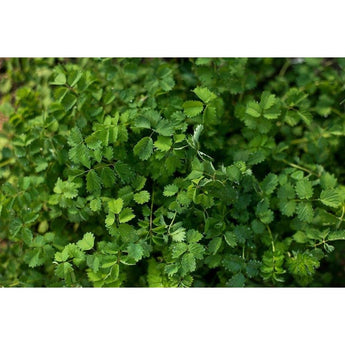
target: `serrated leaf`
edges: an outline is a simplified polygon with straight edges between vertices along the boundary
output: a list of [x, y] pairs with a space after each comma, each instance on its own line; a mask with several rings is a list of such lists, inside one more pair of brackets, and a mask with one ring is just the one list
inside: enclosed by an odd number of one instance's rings
[[299, 180], [296, 184], [295, 190], [300, 199], [309, 199], [312, 197], [313, 193], [313, 189], [312, 184], [309, 180], [303, 179], [304, 180]]
[[267, 110], [264, 111], [263, 115], [266, 119], [270, 120], [277, 119], [280, 115], [281, 114], [280, 110], [275, 107], [274, 108]]
[[115, 214], [111, 212], [108, 212], [110, 213], [106, 216], [105, 220], [105, 224], [108, 228], [114, 224], [115, 220]]
[[303, 244], [308, 242], [308, 238], [306, 234], [304, 234], [306, 233], [302, 231], [298, 231], [293, 235], [293, 239], [298, 243], [299, 243]]
[[100, 178], [101, 176], [102, 183], [105, 187], [110, 188], [115, 184], [115, 179], [116, 181], [114, 170], [109, 167], [106, 167], [101, 170]]
[[151, 127], [151, 125], [150, 120], [143, 116], [139, 116], [135, 119], [134, 123], [135, 127], [141, 128], [145, 128], [150, 129]]
[[87, 144], [87, 147], [94, 150], [99, 149], [102, 147], [102, 141], [98, 139], [98, 138], [96, 134], [97, 133], [93, 133], [93, 134], [89, 136], [85, 139], [85, 143]]
[[241, 273], [237, 273], [232, 276], [233, 277], [229, 280], [228, 285], [230, 287], [244, 287], [246, 279], [244, 275]]
[[193, 229], [187, 232], [187, 239], [188, 243], [194, 243], [198, 242], [203, 238], [203, 234]]
[[267, 224], [271, 223], [272, 222], [274, 218], [274, 214], [272, 210], [270, 209], [269, 208], [269, 204], [267, 200], [265, 200], [260, 202], [259, 202], [256, 209], [256, 213], [262, 223]]
[[300, 180], [304, 178], [304, 174], [303, 171], [297, 170], [295, 171], [291, 174], [291, 177], [296, 180]]
[[89, 232], [89, 233], [84, 234], [83, 238], [77, 242], [77, 245], [80, 249], [85, 250], [89, 250], [93, 248], [94, 244], [94, 234], [93, 234]]
[[121, 211], [123, 207], [123, 199], [121, 198], [117, 198], [119, 199], [113, 199], [109, 201], [108, 200], [108, 205], [109, 211], [115, 214], [119, 214]]
[[119, 222], [122, 223], [126, 223], [130, 221], [131, 219], [135, 218], [135, 214], [134, 216], [133, 211], [131, 208], [124, 208], [119, 215]]
[[268, 195], [272, 194], [278, 184], [278, 179], [277, 175], [273, 174], [274, 173], [269, 173], [264, 179], [261, 183], [261, 187], [264, 193]]
[[236, 247], [237, 243], [236, 235], [232, 232], [228, 231], [224, 234], [224, 238], [227, 244], [232, 248]]
[[59, 262], [63, 262], [67, 260], [69, 256], [67, 251], [63, 251], [61, 252], [56, 252], [55, 255], [55, 261]]
[[196, 268], [196, 261], [194, 255], [191, 253], [185, 253], [182, 258], [181, 263], [182, 268], [184, 272], [188, 273], [189, 272], [193, 272]]
[[336, 186], [337, 182], [337, 180], [335, 176], [329, 173], [326, 173], [322, 175], [320, 179], [320, 183], [323, 189], [332, 189]]
[[50, 83], [53, 85], [65, 85], [66, 83], [66, 77], [64, 73], [58, 73], [53, 82]]
[[164, 271], [169, 277], [173, 276], [174, 274], [178, 272], [179, 266], [176, 264], [170, 264], [165, 266]]
[[279, 199], [294, 199], [295, 197], [295, 191], [291, 183], [287, 182], [278, 189], [277, 195]]
[[285, 200], [281, 200], [279, 204], [280, 209], [283, 215], [290, 217], [295, 213], [296, 206], [296, 202], [293, 200], [288, 200], [290, 201]]
[[199, 243], [190, 243], [188, 247], [188, 251], [197, 259], [202, 259], [204, 254], [205, 250], [204, 246]]
[[96, 212], [100, 210], [101, 208], [101, 200], [99, 199], [93, 199], [92, 201], [91, 199], [90, 205], [90, 209], [94, 212]]
[[149, 201], [150, 199], [150, 194], [146, 191], [145, 190], [138, 193], [134, 194], [134, 200], [139, 204], [143, 204]]
[[222, 238], [220, 237], [215, 237], [209, 242], [208, 249], [213, 255], [216, 254], [220, 247], [222, 243]]
[[270, 108], [274, 105], [276, 101], [276, 97], [268, 91], [264, 91], [261, 96], [260, 105], [262, 109], [266, 110]]
[[70, 74], [68, 78], [69, 85], [73, 88], [76, 85], [83, 75], [82, 71], [80, 70], [76, 70], [78, 71], [72, 71], [74, 72]]
[[40, 172], [45, 170], [48, 166], [48, 162], [44, 161], [45, 160], [37, 159], [39, 160], [35, 160], [36, 167], [35, 170], [36, 172]]
[[70, 199], [71, 199], [75, 198], [78, 194], [78, 188], [76, 183], [68, 181], [62, 181], [59, 177], [54, 188], [54, 192], [58, 194], [63, 194], [64, 197]]
[[159, 150], [163, 152], [165, 152], [169, 151], [172, 145], [172, 141], [170, 137], [168, 137], [158, 136], [157, 140], [154, 142], [154, 146]]
[[246, 267], [246, 271], [247, 275], [249, 278], [253, 278], [258, 275], [261, 264], [259, 261], [253, 260], [249, 260], [247, 263]]
[[89, 193], [94, 193], [99, 194], [101, 190], [101, 183], [102, 181], [95, 170], [90, 170], [87, 175], [86, 178], [87, 183], [86, 184], [87, 189]]
[[237, 273], [237, 272], [241, 271], [243, 264], [243, 260], [240, 256], [232, 255], [225, 255], [222, 261], [224, 268], [229, 271], [233, 273]]
[[88, 148], [83, 144], [78, 144], [70, 149], [68, 153], [69, 158], [72, 162], [76, 163], [80, 163], [82, 164], [89, 169], [90, 169], [91, 165], [90, 160], [90, 152]]
[[207, 105], [204, 111], [204, 122], [212, 124], [217, 123], [217, 112], [216, 107], [208, 105]]
[[29, 267], [33, 268], [39, 266], [43, 264], [44, 260], [41, 256], [42, 253], [40, 248], [35, 248], [28, 264], [29, 266]]
[[246, 115], [247, 114], [255, 118], [259, 118], [261, 115], [261, 111], [262, 111], [260, 106], [257, 102], [253, 101], [251, 101], [247, 103], [246, 111]]
[[328, 236], [327, 240], [330, 241], [345, 240], [345, 230], [338, 230], [336, 231], [330, 232]]
[[186, 235], [185, 228], [181, 227], [178, 228], [178, 229], [170, 233], [171, 236], [173, 241], [176, 242], [181, 242], [185, 240]]
[[178, 191], [178, 187], [176, 185], [172, 184], [168, 185], [167, 184], [164, 188], [163, 195], [169, 197], [175, 195]]
[[193, 141], [195, 145], [199, 142], [199, 138], [204, 128], [203, 125], [199, 124], [199, 126], [198, 124], [194, 131], [193, 138], [192, 136], [193, 140]]
[[310, 112], [306, 111], [302, 110], [304, 111], [298, 111], [296, 112], [299, 117], [304, 121], [307, 126], [309, 126], [310, 125], [312, 120], [312, 116]]
[[134, 146], [133, 150], [134, 154], [138, 156], [141, 160], [147, 160], [152, 155], [153, 149], [153, 142], [151, 138], [149, 137], [144, 137]]
[[156, 132], [161, 135], [167, 137], [173, 135], [174, 131], [174, 125], [169, 121], [165, 119], [160, 119], [155, 129]]
[[144, 251], [141, 245], [140, 244], [136, 244], [133, 243], [129, 244], [127, 248], [128, 254], [131, 258], [133, 258], [136, 262], [140, 260], [141, 260], [142, 256], [143, 258]]
[[297, 215], [299, 220], [310, 223], [313, 219], [314, 213], [312, 206], [313, 205], [309, 202], [299, 202], [297, 206]]
[[335, 208], [339, 207], [342, 201], [340, 193], [337, 190], [333, 189], [325, 189], [327, 190], [323, 190], [320, 195], [320, 200], [324, 205]]
[[130, 186], [126, 186], [124, 187], [119, 189], [118, 193], [118, 197], [122, 198], [124, 202], [125, 203], [129, 203], [133, 198], [133, 192], [131, 187]]
[[118, 227], [114, 228], [113, 227], [114, 231], [112, 234], [111, 232], [112, 236], [115, 232], [116, 235], [119, 234], [123, 242], [127, 243], [134, 242], [138, 240], [138, 235], [134, 227], [128, 224], [120, 224]]
[[75, 128], [71, 129], [68, 139], [68, 144], [72, 147], [82, 143], [83, 139], [82, 135], [78, 127], [73, 127]]
[[56, 276], [63, 279], [68, 279], [70, 274], [74, 272], [74, 270], [71, 264], [67, 262], [65, 262], [60, 264], [56, 267], [55, 272]]
[[204, 106], [202, 105], [204, 104], [199, 101], [187, 101], [183, 103], [183, 106], [185, 114], [189, 117], [194, 117], [198, 115], [202, 112]]
[[186, 243], [180, 242], [181, 243], [177, 243], [172, 246], [172, 258], [177, 258], [181, 256], [181, 255], [187, 251], [188, 247]]
[[226, 167], [226, 172], [228, 177], [230, 181], [234, 182], [238, 182], [239, 181], [241, 176], [241, 172], [239, 168], [237, 166], [233, 165]]
[[288, 268], [291, 274], [298, 276], [305, 279], [302, 279], [302, 283], [308, 283], [310, 280], [311, 276], [315, 273], [315, 269], [319, 267], [320, 264], [316, 257], [315, 258], [312, 254], [307, 251], [308, 252], [300, 253], [298, 252], [294, 254], [294, 256], [288, 259]]
[[208, 103], [213, 100], [217, 98], [217, 96], [207, 88], [205, 87], [198, 87], [193, 90], [193, 91], [204, 103]]

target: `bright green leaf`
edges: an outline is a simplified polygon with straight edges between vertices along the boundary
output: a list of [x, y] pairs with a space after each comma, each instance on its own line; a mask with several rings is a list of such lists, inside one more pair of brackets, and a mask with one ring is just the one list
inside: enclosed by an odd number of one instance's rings
[[84, 233], [83, 239], [78, 241], [77, 244], [78, 247], [83, 250], [89, 250], [93, 248], [94, 244], [94, 239], [95, 239], [93, 234], [91, 233], [86, 233], [85, 235]]
[[188, 117], [194, 117], [198, 115], [202, 112], [204, 106], [203, 105], [200, 101], [187, 101], [183, 103], [183, 105], [184, 111]]

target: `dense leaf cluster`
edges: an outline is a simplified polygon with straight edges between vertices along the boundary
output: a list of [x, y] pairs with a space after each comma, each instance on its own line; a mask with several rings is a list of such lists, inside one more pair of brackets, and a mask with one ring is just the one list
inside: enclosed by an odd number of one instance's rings
[[7, 59], [0, 80], [0, 112], [9, 118], [0, 135], [0, 286], [148, 286], [152, 287], [227, 286], [323, 286], [335, 281], [330, 272], [318, 271], [335, 257], [334, 244], [345, 240], [345, 171], [343, 167], [345, 126], [345, 59], [247, 59], [200, 58], [186, 59]]

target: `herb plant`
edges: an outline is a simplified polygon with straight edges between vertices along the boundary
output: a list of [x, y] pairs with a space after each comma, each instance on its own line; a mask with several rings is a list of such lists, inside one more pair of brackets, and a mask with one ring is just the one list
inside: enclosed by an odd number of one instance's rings
[[8, 118], [1, 131], [0, 146], [0, 286], [52, 286], [87, 287], [147, 286], [151, 287], [326, 286], [344, 278], [339, 257], [345, 237], [345, 174], [344, 163], [345, 108], [345, 59], [202, 58], [192, 59], [84, 59], [5, 59], [0, 76], [0, 112]]

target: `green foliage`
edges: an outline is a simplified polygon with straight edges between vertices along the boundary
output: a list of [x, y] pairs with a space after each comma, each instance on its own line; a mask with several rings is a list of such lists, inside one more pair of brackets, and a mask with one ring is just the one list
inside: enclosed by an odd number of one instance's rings
[[85, 250], [89, 250], [93, 248], [94, 244], [94, 235], [91, 233], [86, 233], [83, 237], [83, 239], [77, 242], [77, 245], [80, 249]]
[[288, 268], [290, 272], [301, 285], [307, 285], [313, 278], [315, 271], [320, 265], [319, 260], [316, 255], [309, 251], [303, 253], [295, 252], [293, 256], [288, 259]]
[[312, 185], [310, 181], [308, 180], [299, 180], [296, 184], [296, 192], [299, 198], [302, 199], [309, 199], [312, 197], [313, 191]]
[[141, 191], [141, 192], [134, 194], [134, 200], [139, 204], [143, 204], [148, 202], [150, 198], [150, 194], [146, 191]]
[[0, 75], [0, 112], [9, 117], [0, 134], [0, 286], [101, 287], [137, 286], [164, 287], [215, 286], [321, 286], [338, 283], [339, 272], [329, 279], [328, 267], [341, 267], [336, 260], [345, 237], [345, 218], [344, 143], [345, 129], [343, 101], [344, 78], [344, 59], [304, 59], [299, 64], [293, 59], [228, 59], [224, 58], [174, 59], [7, 59], [4, 63], [5, 78]]
[[177, 186], [173, 184], [169, 185], [168, 185], [164, 187], [163, 195], [168, 197], [171, 196], [175, 195], [178, 191], [178, 186]]
[[320, 197], [321, 202], [325, 205], [328, 206], [335, 208], [339, 207], [342, 201], [341, 194], [336, 190], [332, 189], [328, 189], [326, 190], [322, 190]]
[[203, 104], [199, 101], [187, 101], [183, 103], [183, 107], [185, 114], [189, 117], [194, 117], [201, 113], [203, 109]]
[[217, 96], [207, 88], [198, 87], [193, 90], [193, 91], [204, 103], [208, 103], [216, 98]]
[[153, 143], [151, 138], [149, 137], [144, 137], [134, 146], [133, 150], [135, 155], [136, 155], [142, 160], [146, 160], [152, 155], [153, 147]]
[[123, 207], [123, 200], [120, 198], [116, 199], [113, 199], [108, 201], [108, 205], [109, 211], [115, 214], [119, 214], [121, 211]]

